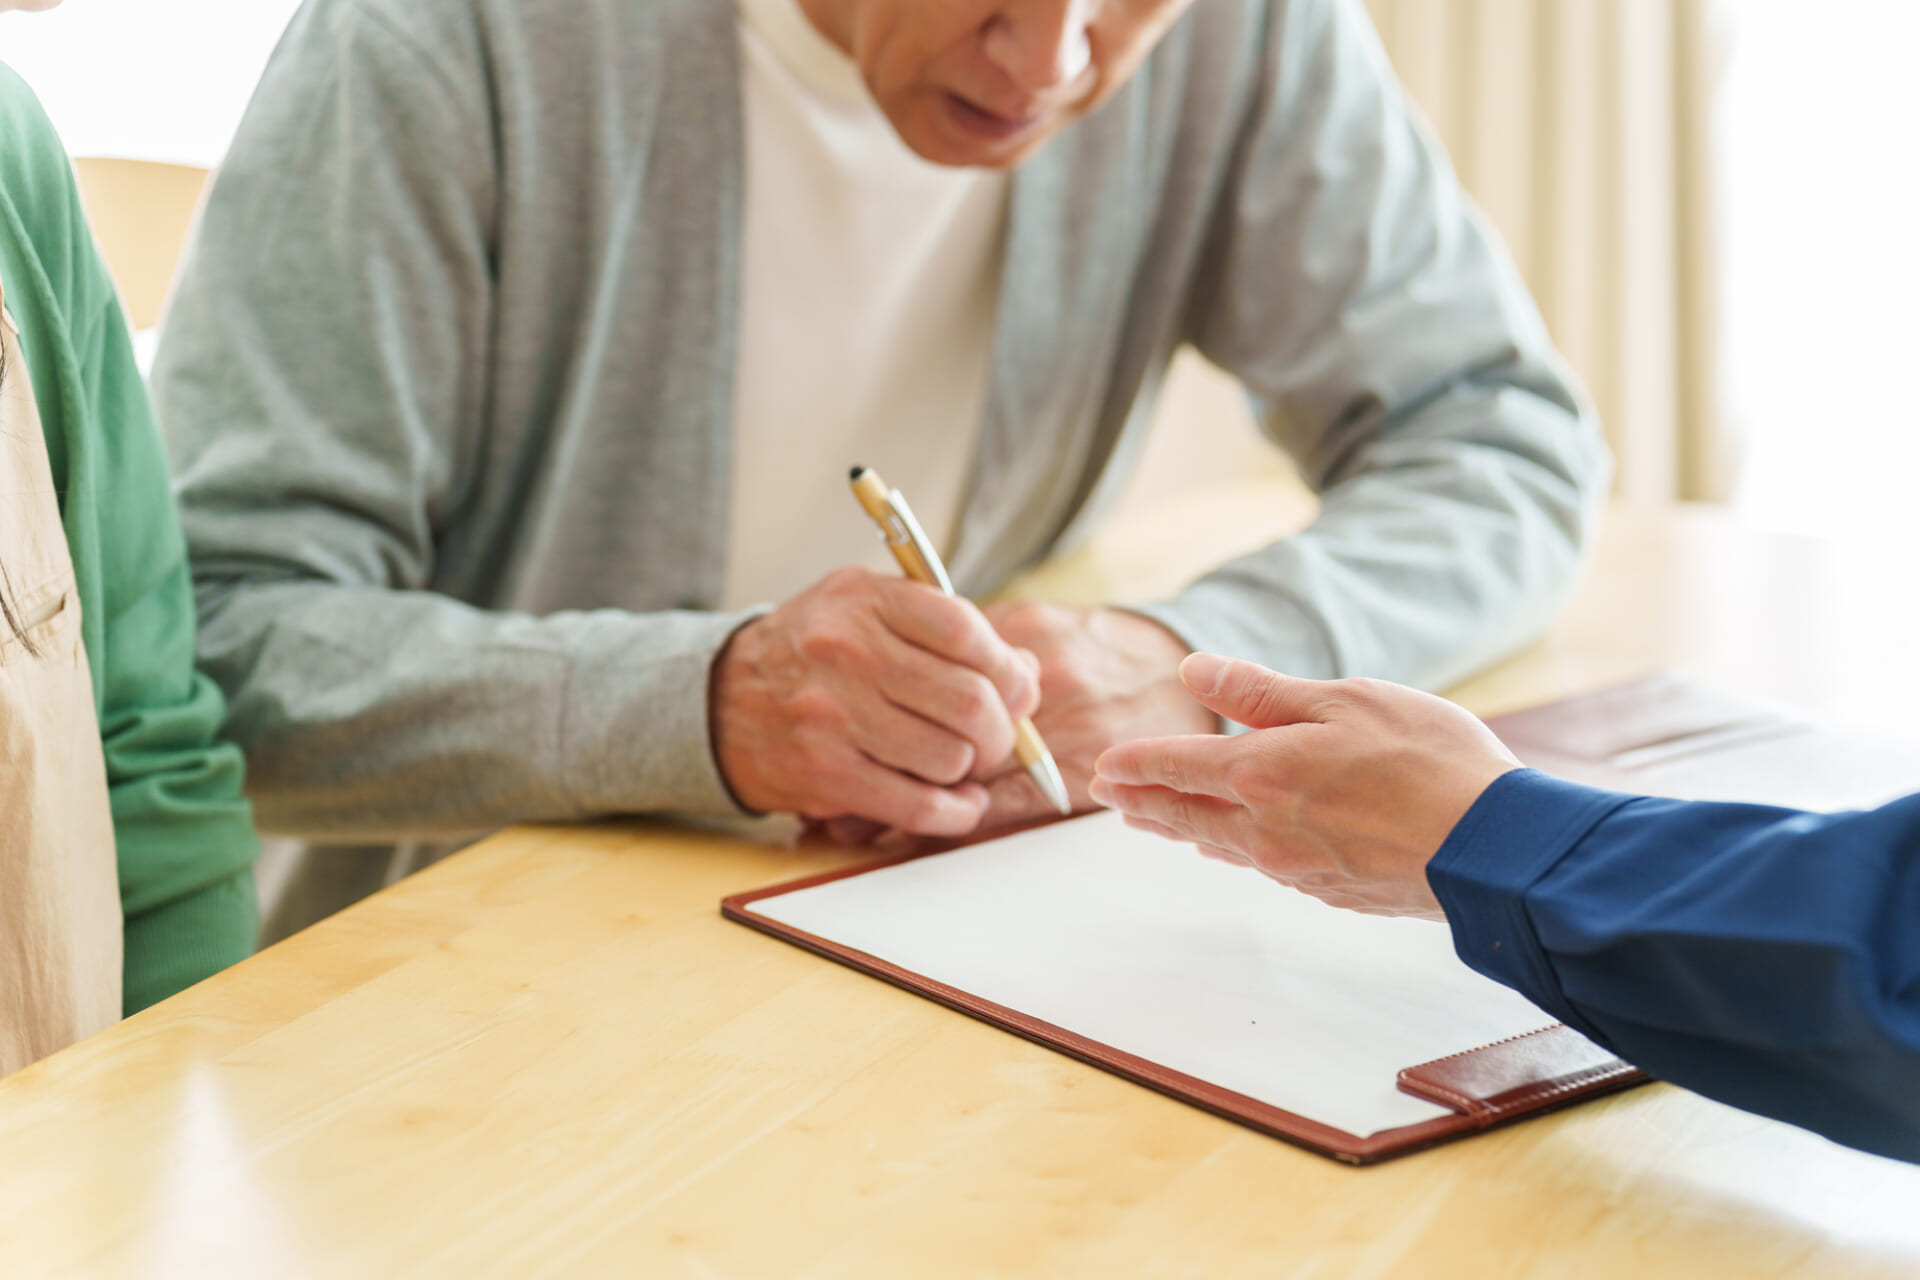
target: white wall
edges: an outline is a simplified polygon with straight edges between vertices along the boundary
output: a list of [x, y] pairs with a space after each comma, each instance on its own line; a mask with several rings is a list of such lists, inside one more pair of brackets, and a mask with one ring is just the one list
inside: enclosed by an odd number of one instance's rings
[[71, 0], [48, 13], [0, 14], [0, 58], [33, 84], [73, 154], [170, 161], [210, 167], [221, 159], [261, 70], [299, 0]]
[[1726, 154], [1727, 349], [1725, 394], [1736, 426], [1746, 433], [1747, 468], [1737, 505], [1748, 518], [1771, 527], [1811, 532], [1850, 528], [1912, 541], [1913, 494], [1920, 475], [1920, 403], [1912, 388], [1920, 351], [1920, 174], [1916, 172], [1915, 128], [1920, 127], [1920, 4], [1904, 0], [1741, 0], [1739, 39], [1722, 109]]

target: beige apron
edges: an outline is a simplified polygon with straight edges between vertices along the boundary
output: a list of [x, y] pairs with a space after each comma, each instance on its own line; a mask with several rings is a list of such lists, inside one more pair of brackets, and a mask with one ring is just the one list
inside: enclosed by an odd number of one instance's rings
[[117, 1021], [121, 1007], [122, 933], [113, 831], [88, 661], [82, 645], [79, 604], [28, 369], [0, 293], [0, 341], [7, 361], [0, 389], [0, 556], [16, 617], [26, 628], [37, 658], [0, 621], [0, 1078]]

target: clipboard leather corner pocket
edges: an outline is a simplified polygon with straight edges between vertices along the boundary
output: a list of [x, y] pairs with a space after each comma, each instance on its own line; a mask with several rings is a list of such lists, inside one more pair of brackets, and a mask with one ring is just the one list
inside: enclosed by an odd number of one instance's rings
[[1647, 1082], [1650, 1077], [1562, 1023], [1405, 1069], [1398, 1074], [1398, 1087], [1405, 1093], [1451, 1108], [1484, 1129], [1507, 1120]]

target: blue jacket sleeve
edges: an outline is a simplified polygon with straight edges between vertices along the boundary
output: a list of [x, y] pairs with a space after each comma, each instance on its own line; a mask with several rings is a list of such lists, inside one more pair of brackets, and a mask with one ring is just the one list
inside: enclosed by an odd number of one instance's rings
[[1795, 1123], [1857, 1148], [1920, 1163], [1920, 794], [1865, 812], [1817, 814], [1767, 807], [1640, 798], [1584, 787], [1523, 769], [1497, 781], [1465, 816], [1429, 866], [1428, 877], [1449, 918], [1461, 958], [1656, 1076], [1741, 1108]]

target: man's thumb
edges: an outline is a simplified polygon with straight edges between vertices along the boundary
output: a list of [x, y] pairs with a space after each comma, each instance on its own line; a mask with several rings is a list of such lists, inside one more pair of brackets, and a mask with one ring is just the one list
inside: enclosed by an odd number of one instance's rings
[[1312, 694], [1313, 682], [1288, 677], [1249, 662], [1198, 652], [1185, 659], [1179, 669], [1183, 683], [1202, 705], [1223, 717], [1255, 729], [1278, 727], [1315, 719]]

